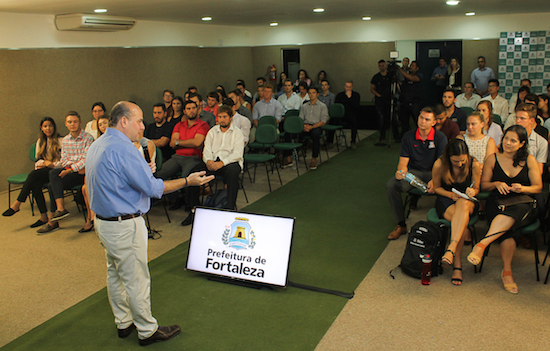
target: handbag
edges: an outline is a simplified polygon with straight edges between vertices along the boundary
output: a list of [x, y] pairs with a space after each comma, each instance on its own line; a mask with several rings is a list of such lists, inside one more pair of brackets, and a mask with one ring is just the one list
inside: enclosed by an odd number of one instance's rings
[[524, 194], [520, 194], [520, 195], [510, 197], [508, 196], [499, 198], [496, 200], [497, 208], [501, 211], [503, 211], [508, 207], [520, 204], [532, 204], [532, 208], [534, 209], [537, 207], [537, 203], [535, 199], [529, 196]]

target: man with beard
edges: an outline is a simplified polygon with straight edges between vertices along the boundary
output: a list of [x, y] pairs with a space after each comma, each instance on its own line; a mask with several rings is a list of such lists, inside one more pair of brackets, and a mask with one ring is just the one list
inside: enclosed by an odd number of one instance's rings
[[193, 167], [200, 163], [200, 157], [204, 141], [209, 128], [207, 123], [198, 119], [198, 110], [196, 101], [186, 101], [184, 109], [187, 119], [182, 121], [175, 125], [171, 136], [170, 147], [175, 148], [175, 153], [167, 162], [162, 165], [162, 169], [155, 174], [157, 177], [165, 180], [174, 177], [180, 171], [182, 172], [181, 177], [186, 177], [190, 172]]
[[216, 118], [213, 113], [206, 111], [203, 110], [202, 105], [202, 96], [197, 93], [191, 93], [189, 96], [189, 100], [194, 102], [197, 106], [197, 116], [200, 120], [205, 122], [208, 124], [209, 128], [212, 128], [215, 124], [216, 126]]
[[153, 116], [155, 123], [148, 124], [143, 135], [152, 141], [162, 152], [163, 162], [169, 160], [174, 153], [174, 151], [169, 144], [171, 137], [173, 126], [166, 122], [166, 106], [162, 102], [153, 106]]
[[[218, 124], [208, 132], [204, 145], [202, 162], [194, 168], [193, 172], [202, 170], [206, 170], [208, 175], [222, 176], [227, 186], [227, 202], [224, 208], [232, 210], [236, 208], [237, 193], [239, 188], [239, 177], [243, 164], [244, 140], [242, 131], [232, 124], [233, 110], [230, 106], [222, 105], [218, 111]], [[186, 197], [186, 203], [191, 206], [195, 206], [199, 204], [199, 189], [195, 187], [188, 189]], [[192, 211], [187, 218], [181, 224], [184, 226], [189, 225], [193, 222], [194, 214]]]
[[455, 107], [456, 97], [456, 92], [452, 89], [445, 89], [443, 94], [442, 101], [444, 106], [446, 110], [446, 116], [452, 121], [458, 124], [459, 128], [461, 132], [466, 132], [466, 127], [467, 113], [459, 108]]

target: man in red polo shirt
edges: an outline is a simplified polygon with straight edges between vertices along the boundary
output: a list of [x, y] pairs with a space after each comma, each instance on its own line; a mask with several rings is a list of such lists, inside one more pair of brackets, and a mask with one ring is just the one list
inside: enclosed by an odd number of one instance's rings
[[155, 176], [165, 180], [174, 177], [177, 173], [181, 171], [181, 177], [186, 177], [192, 168], [196, 166], [201, 160], [202, 149], [205, 138], [209, 130], [208, 124], [198, 119], [198, 108], [196, 102], [192, 101], [186, 101], [184, 107], [185, 115], [187, 119], [180, 122], [175, 125], [171, 136], [170, 147], [174, 148], [176, 152], [167, 162], [163, 164], [161, 170], [156, 173]]
[[407, 233], [404, 206], [401, 193], [409, 191], [412, 187], [404, 178], [408, 171], [428, 184], [428, 192], [433, 193], [432, 176], [432, 170], [434, 162], [442, 155], [447, 142], [447, 137], [441, 132], [434, 128], [436, 123], [434, 110], [428, 106], [422, 109], [418, 118], [418, 128], [407, 132], [403, 135], [401, 143], [401, 149], [399, 161], [395, 175], [387, 182], [386, 188], [391, 207], [393, 211], [394, 219], [397, 225], [387, 238], [390, 240], [394, 240]]

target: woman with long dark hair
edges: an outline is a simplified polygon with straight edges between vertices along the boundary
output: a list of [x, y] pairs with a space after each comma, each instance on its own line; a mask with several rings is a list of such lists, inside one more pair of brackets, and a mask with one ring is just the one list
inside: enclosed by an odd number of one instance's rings
[[478, 103], [477, 111], [479, 111], [483, 116], [485, 121], [485, 125], [483, 129], [483, 134], [487, 135], [493, 139], [496, 146], [499, 146], [502, 138], [503, 132], [501, 126], [493, 121], [494, 116], [493, 113], [493, 107], [491, 101], [483, 100]]
[[183, 109], [184, 111], [184, 101], [182, 97], [180, 96], [175, 96], [172, 101], [173, 115], [170, 117], [168, 117], [167, 122], [169, 122], [175, 125], [176, 124], [181, 121], [181, 117], [182, 118], [184, 114]]
[[516, 240], [519, 236], [519, 228], [533, 223], [536, 219], [537, 212], [534, 204], [534, 196], [542, 191], [542, 179], [539, 166], [535, 158], [528, 153], [528, 135], [524, 127], [515, 125], [506, 129], [497, 153], [487, 159], [484, 165], [481, 186], [481, 190], [492, 192], [486, 203], [487, 220], [490, 224], [487, 234], [477, 244], [467, 258], [470, 263], [477, 265], [481, 262], [485, 248], [494, 241], [498, 241], [503, 262], [503, 269], [501, 276], [505, 290], [513, 294], [518, 294], [518, 288], [512, 277], [511, 263], [517, 245]]
[[101, 102], [97, 102], [92, 105], [92, 110], [93, 120], [87, 123], [85, 127], [85, 132], [89, 133], [90, 134], [94, 137], [94, 140], [98, 138], [99, 134], [98, 133], [98, 121], [99, 117], [104, 116], [106, 112], [106, 110], [105, 105]]
[[462, 197], [453, 192], [453, 188], [471, 197], [475, 197], [479, 192], [480, 186], [481, 168], [476, 159], [470, 156], [468, 147], [464, 140], [458, 139], [453, 139], [446, 146], [443, 154], [434, 164], [432, 172], [433, 185], [437, 197], [435, 206], [438, 216], [451, 222], [451, 240], [441, 261], [453, 266], [452, 285], [462, 285], [462, 275], [461, 254], [464, 242], [464, 234], [467, 230], [469, 220], [478, 208], [477, 203]]
[[61, 146], [61, 138], [58, 134], [55, 122], [51, 117], [44, 117], [40, 123], [40, 131], [36, 146], [35, 156], [37, 160], [35, 164], [35, 169], [30, 172], [16, 201], [3, 214], [3, 216], [11, 216], [20, 210], [21, 204], [25, 202], [31, 191], [41, 214], [40, 220], [31, 225], [31, 228], [40, 227], [48, 222], [47, 209], [42, 189], [45, 184], [49, 182], [49, 173], [51, 169], [60, 166]]

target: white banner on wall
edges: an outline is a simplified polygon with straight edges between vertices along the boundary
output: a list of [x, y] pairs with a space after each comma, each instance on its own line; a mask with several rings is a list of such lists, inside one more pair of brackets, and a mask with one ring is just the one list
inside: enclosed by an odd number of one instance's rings
[[499, 94], [507, 99], [516, 94], [520, 86], [521, 79], [530, 79], [532, 83], [531, 92], [537, 94], [546, 93], [546, 87], [550, 82], [550, 31], [531, 31], [521, 32], [501, 32], [499, 44], [499, 64], [498, 77], [500, 85], [500, 89]]

